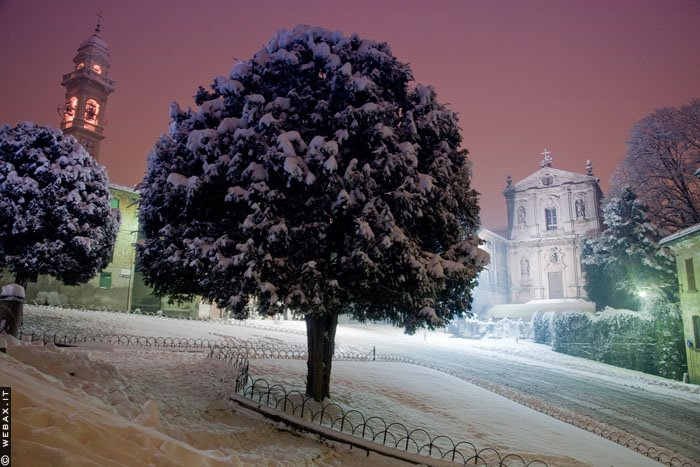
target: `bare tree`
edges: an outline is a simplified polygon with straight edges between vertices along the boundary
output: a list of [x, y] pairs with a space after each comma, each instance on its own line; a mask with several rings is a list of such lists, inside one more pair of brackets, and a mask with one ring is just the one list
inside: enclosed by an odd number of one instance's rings
[[684, 106], [659, 108], [633, 125], [627, 147], [627, 154], [618, 166], [613, 176], [611, 187], [614, 196], [625, 186], [631, 186], [638, 194], [639, 200], [650, 208], [650, 220], [656, 225], [671, 232], [676, 231], [700, 222], [700, 183], [693, 174], [700, 168], [700, 99], [695, 98]]

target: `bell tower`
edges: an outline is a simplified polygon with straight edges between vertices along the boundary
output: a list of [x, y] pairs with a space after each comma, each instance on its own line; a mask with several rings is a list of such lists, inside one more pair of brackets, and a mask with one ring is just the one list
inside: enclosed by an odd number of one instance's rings
[[105, 121], [105, 114], [108, 95], [114, 90], [115, 82], [108, 77], [110, 66], [108, 46], [101, 36], [101, 24], [102, 16], [98, 13], [98, 21], [93, 35], [82, 42], [77, 50], [77, 55], [73, 58], [74, 66], [73, 71], [63, 75], [61, 85], [66, 88], [65, 103], [59, 108], [62, 118], [60, 126], [64, 134], [74, 136], [94, 158], [99, 160], [100, 141], [105, 138], [102, 134]]

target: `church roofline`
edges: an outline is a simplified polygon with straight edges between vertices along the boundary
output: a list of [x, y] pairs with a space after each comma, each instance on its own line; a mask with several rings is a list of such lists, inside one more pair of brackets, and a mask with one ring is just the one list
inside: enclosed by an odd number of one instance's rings
[[138, 187], [133, 187], [133, 188], [118, 184], [110, 182], [109, 187], [135, 194], [139, 195]]
[[[492, 236], [497, 237], [505, 242], [509, 242], [510, 240], [498, 233], [497, 233], [493, 230], [482, 227], [481, 226], [478, 230], [477, 235], [480, 236], [481, 232], [485, 232], [489, 235]], [[501, 228], [505, 231], [506, 227]]]
[[[584, 184], [593, 183], [597, 184], [600, 182], [599, 178], [593, 175], [589, 175], [551, 167], [545, 166], [535, 172], [505, 188], [502, 193], [505, 195], [516, 192], [522, 192], [530, 190], [549, 189], [553, 187], [580, 184]], [[571, 178], [574, 180], [568, 180], [550, 185], [546, 186], [533, 184], [530, 186], [526, 186], [538, 179], [544, 175], [552, 175]]]

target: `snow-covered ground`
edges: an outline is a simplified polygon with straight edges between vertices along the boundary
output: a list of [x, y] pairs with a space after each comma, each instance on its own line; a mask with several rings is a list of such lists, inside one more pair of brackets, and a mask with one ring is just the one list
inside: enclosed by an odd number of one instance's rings
[[[204, 358], [203, 353], [95, 345], [69, 349], [10, 341], [7, 356], [0, 357], [0, 380], [13, 387], [14, 459], [17, 465], [34, 465], [52, 458], [56, 465], [336, 465], [398, 465], [395, 460], [338, 446], [331, 447], [308, 436], [299, 436], [266, 422], [260, 417], [230, 404], [226, 398], [233, 390], [233, 370], [228, 364]], [[488, 447], [546, 461], [551, 465], [637, 466], [658, 464], [626, 448], [559, 421], [449, 375], [415, 365], [381, 362], [334, 362], [331, 401], [411, 427]], [[151, 317], [25, 307], [25, 324], [60, 332], [87, 334], [102, 333], [216, 339], [241, 339], [274, 343], [305, 343], [303, 322], [261, 321], [250, 327], [203, 322], [187, 322]], [[387, 326], [340, 325], [337, 338], [339, 349], [368, 351], [374, 344], [385, 352], [460, 345], [469, 347], [470, 352], [499, 352], [515, 359], [536, 359], [543, 365], [568, 365], [572, 371], [595, 371], [608, 378], [630, 377], [627, 371], [555, 354], [543, 346], [513, 341], [457, 341], [440, 332], [404, 336], [400, 331]], [[305, 362], [291, 360], [253, 360], [250, 374], [293, 388], [303, 388]], [[691, 387], [650, 377], [643, 384], [655, 391], [667, 391], [687, 397], [689, 403], [699, 403], [700, 397]]]

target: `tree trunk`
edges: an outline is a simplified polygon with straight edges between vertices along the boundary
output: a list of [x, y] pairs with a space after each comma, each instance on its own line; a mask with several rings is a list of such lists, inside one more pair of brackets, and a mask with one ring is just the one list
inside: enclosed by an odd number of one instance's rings
[[337, 314], [333, 313], [329, 315], [307, 315], [306, 320], [308, 349], [306, 394], [317, 401], [321, 401], [325, 398], [330, 396], [330, 382], [332, 358], [334, 353], [334, 342], [337, 324]]

